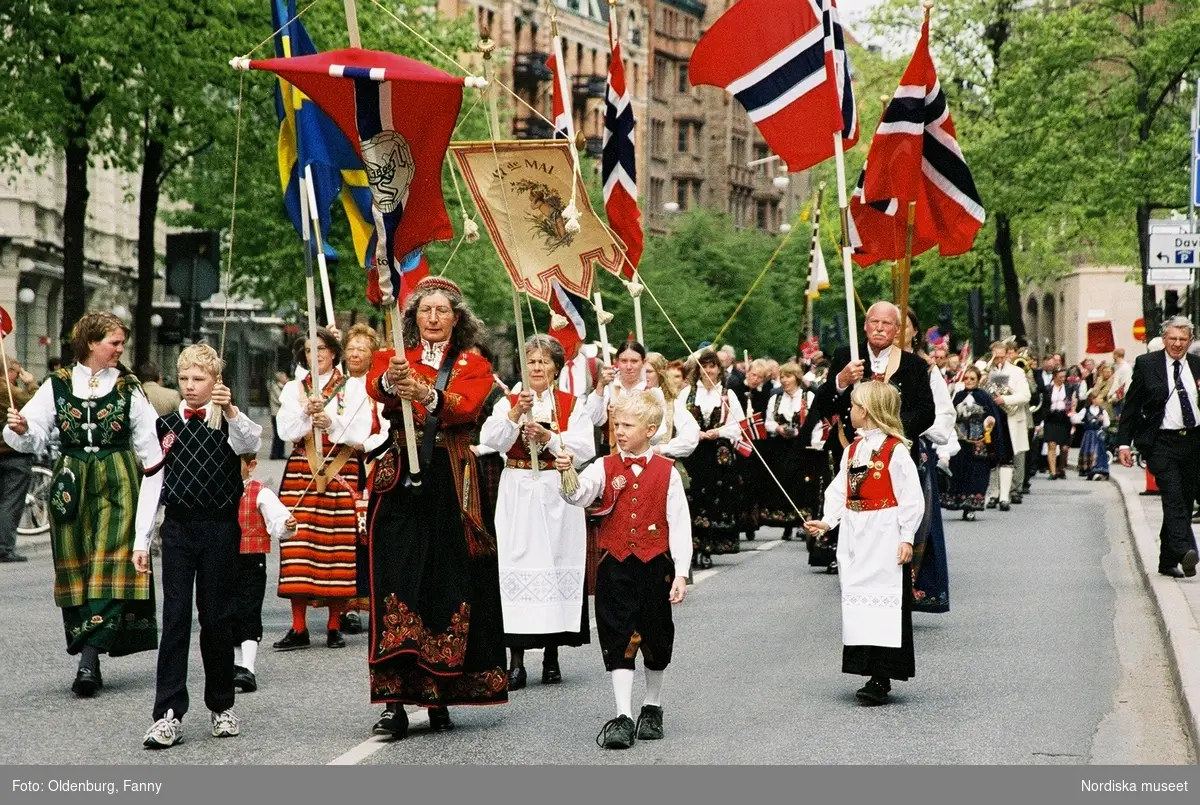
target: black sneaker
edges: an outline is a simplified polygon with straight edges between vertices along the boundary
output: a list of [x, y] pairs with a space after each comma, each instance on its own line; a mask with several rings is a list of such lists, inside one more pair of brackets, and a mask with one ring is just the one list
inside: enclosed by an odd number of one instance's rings
[[641, 709], [636, 726], [636, 739], [641, 740], [657, 740], [664, 738], [663, 719], [663, 711], [662, 706], [644, 705]]
[[297, 632], [292, 628], [283, 639], [274, 643], [272, 647], [279, 651], [289, 651], [308, 648], [310, 645], [309, 631]]
[[397, 740], [406, 738], [408, 730], [408, 720], [407, 715], [402, 705], [397, 704], [393, 710], [391, 706], [382, 713], [380, 720], [372, 728], [375, 735], [390, 737]]
[[596, 739], [597, 744], [603, 748], [614, 749], [624, 749], [629, 748], [633, 745], [637, 728], [633, 720], [628, 716], [623, 714], [605, 723]]
[[870, 706], [885, 705], [888, 701], [888, 690], [884, 683], [873, 677], [861, 688], [856, 693], [856, 698], [865, 704]]
[[244, 693], [254, 692], [257, 690], [256, 675], [245, 667], [234, 665], [234, 688]]

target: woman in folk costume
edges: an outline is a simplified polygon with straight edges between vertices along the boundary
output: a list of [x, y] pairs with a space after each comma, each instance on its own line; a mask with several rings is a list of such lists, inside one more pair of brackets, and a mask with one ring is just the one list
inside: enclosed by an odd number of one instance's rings
[[72, 328], [71, 346], [77, 363], [54, 372], [20, 411], [9, 409], [3, 434], [6, 444], [23, 453], [41, 454], [57, 432], [62, 455], [55, 468], [50, 500], [55, 602], [62, 612], [68, 654], [81, 656], [72, 689], [79, 697], [90, 697], [103, 686], [98, 655], [121, 656], [157, 648], [157, 626], [152, 576], [135, 572], [131, 556], [136, 534], [151, 535], [156, 522], [136, 517], [139, 495], [160, 496], [163, 454], [156, 430], [157, 414], [143, 392], [135, 375], [119, 362], [129, 330], [115, 315], [95, 312], [85, 314]]
[[[359, 482], [356, 500], [356, 523], [357, 527], [356, 568], [357, 597], [345, 603], [345, 609], [340, 620], [340, 630], [347, 634], [360, 634], [364, 630], [358, 610], [366, 611], [369, 606], [369, 555], [367, 549], [366, 518], [368, 481], [373, 462], [372, 453], [390, 439], [388, 422], [382, 415], [382, 406], [372, 401], [368, 404], [371, 410], [371, 425], [370, 434], [356, 453], [359, 464]], [[347, 385], [359, 385], [366, 396], [365, 381], [375, 353], [381, 346], [375, 330], [366, 324], [359, 323], [351, 326], [343, 339], [343, 366]], [[326, 605], [319, 599], [314, 599], [309, 606], [320, 607]]]
[[[934, 402], [935, 422], [921, 434], [919, 441], [920, 462], [918, 468], [924, 499], [924, 514], [914, 542], [911, 569], [913, 584], [913, 611], [944, 613], [949, 611], [948, 567], [940, 502], [940, 466], [948, 467], [949, 460], [959, 449], [955, 433], [956, 414], [948, 387], [940, 371], [931, 364], [928, 371], [930, 389]], [[901, 342], [907, 352], [914, 352], [928, 361], [927, 357], [919, 348], [922, 330], [911, 308], [908, 316], [909, 328]]]
[[987, 390], [992, 393], [994, 402], [1006, 414], [1003, 418], [1011, 451], [1006, 464], [1001, 464], [993, 471], [990, 483], [988, 509], [998, 506], [1001, 511], [1009, 511], [1011, 502], [1020, 502], [1020, 488], [1023, 481], [1018, 483], [1016, 496], [1012, 495], [1012, 485], [1015, 469], [1016, 455], [1029, 451], [1026, 410], [1031, 399], [1031, 392], [1025, 372], [1021, 367], [1011, 362], [1008, 346], [1000, 341], [992, 345], [992, 359], [985, 370], [984, 382]]
[[838, 556], [842, 596], [843, 647], [842, 672], [870, 678], [855, 694], [865, 705], [887, 704], [892, 680], [907, 680], [915, 675], [912, 622], [912, 579], [909, 565], [916, 531], [925, 509], [919, 477], [900, 423], [900, 392], [887, 382], [869, 381], [856, 384], [851, 395], [851, 421], [858, 435], [843, 454], [840, 470], [825, 493], [825, 513], [821, 521], [807, 521], [805, 528], [819, 534], [841, 523]]
[[[289, 381], [282, 393], [278, 425], [281, 438], [293, 443], [278, 497], [299, 523], [294, 536], [281, 541], [278, 596], [291, 600], [292, 624], [287, 634], [273, 645], [277, 651], [292, 651], [310, 646], [306, 608], [316, 599], [328, 606], [326, 646], [339, 649], [346, 645], [340, 630], [341, 615], [358, 594], [357, 568], [358, 519], [356, 509], [359, 491], [361, 449], [372, 429], [372, 405], [361, 382], [349, 382], [336, 365], [342, 357], [342, 345], [329, 330], [317, 329], [317, 371], [307, 373], [303, 379]], [[311, 343], [298, 341], [294, 353], [297, 363], [308, 366]], [[314, 428], [320, 435], [319, 443], [314, 435]]]
[[960, 448], [959, 452], [949, 460], [952, 478], [949, 490], [942, 495], [941, 504], [943, 508], [962, 511], [964, 520], [974, 521], [976, 512], [984, 510], [991, 468], [1004, 457], [997, 454], [1007, 449], [1006, 433], [995, 428], [1001, 416], [992, 398], [980, 388], [981, 372], [974, 366], [967, 366], [962, 373], [963, 388], [954, 395], [953, 402], [956, 413], [956, 434]]
[[1090, 395], [1089, 404], [1071, 416], [1071, 421], [1083, 431], [1078, 461], [1080, 477], [1085, 477], [1089, 480], [1107, 479], [1109, 475], [1109, 459], [1105, 439], [1105, 432], [1112, 422], [1105, 407], [1107, 400], [1107, 390], [1093, 389]]
[[[403, 739], [409, 728], [403, 704], [427, 706], [431, 731], [452, 730], [448, 705], [504, 704], [508, 698], [496, 542], [482, 522], [477, 467], [471, 449], [472, 431], [494, 383], [490, 362], [472, 350], [484, 335], [484, 324], [468, 309], [458, 285], [442, 277], [427, 277], [417, 284], [403, 312], [404, 353], [379, 351], [367, 382], [368, 393], [382, 404], [391, 426], [392, 442], [375, 464], [368, 518], [371, 559], [371, 598], [369, 680], [371, 701], [386, 703], [386, 709], [374, 728], [374, 733]], [[411, 402], [420, 466], [410, 466], [403, 420], [404, 401]]]
[[668, 363], [662, 353], [650, 352], [645, 359], [644, 372], [647, 389], [656, 392], [664, 404], [664, 415], [662, 424], [652, 443], [656, 452], [665, 457], [677, 460], [687, 457], [695, 450], [700, 438], [699, 427], [689, 413], [685, 405], [686, 394], [681, 392], [681, 383], [669, 370]]
[[803, 423], [812, 405], [813, 394], [802, 387], [803, 369], [796, 362], [789, 362], [780, 368], [781, 394], [772, 396], [768, 404], [765, 425], [770, 438], [757, 443], [758, 452], [774, 474], [774, 480], [768, 476], [764, 479], [759, 517], [759, 524], [784, 528], [783, 540], [791, 540], [793, 529], [802, 526], [805, 520], [820, 518], [823, 490], [832, 476], [829, 457], [823, 448], [824, 442], [820, 430], [814, 430], [814, 438], [807, 442], [799, 437]]
[[691, 514], [695, 562], [702, 568], [711, 567], [713, 554], [738, 553], [745, 506], [739, 460], [734, 444], [740, 437], [740, 424], [745, 415], [735, 393], [726, 386], [726, 376], [716, 352], [706, 348], [697, 358], [685, 405], [701, 432], [698, 448], [683, 462], [690, 480], [687, 496]]
[[[574, 454], [578, 468], [592, 459], [595, 450], [591, 420], [585, 406], [572, 395], [553, 388], [566, 359], [560, 342], [547, 335], [535, 335], [525, 343], [530, 387], [498, 401], [481, 431], [480, 442], [504, 455], [507, 461], [500, 482], [495, 518], [501, 600], [504, 615], [505, 643], [510, 651], [508, 690], [523, 689], [527, 681], [523, 652], [529, 649], [544, 648], [542, 683], [561, 683], [558, 646], [580, 646], [590, 642], [584, 575], [586, 555], [586, 529], [583, 509], [570, 506], [560, 496], [560, 476], [553, 468], [555, 454], [566, 451]], [[532, 444], [538, 446], [538, 474], [534, 476], [531, 461]]]
[[[760, 523], [760, 515], [770, 487], [775, 486], [763, 463], [764, 459], [758, 449], [766, 440], [755, 439], [755, 452], [740, 464], [743, 477], [742, 484], [747, 493], [742, 526], [748, 540], [754, 540]], [[764, 359], [755, 359], [747, 367], [742, 398], [744, 414], [747, 420], [756, 415], [765, 424], [768, 406], [774, 395], [774, 388], [770, 374], [770, 363]], [[752, 433], [746, 438], [754, 438]]]

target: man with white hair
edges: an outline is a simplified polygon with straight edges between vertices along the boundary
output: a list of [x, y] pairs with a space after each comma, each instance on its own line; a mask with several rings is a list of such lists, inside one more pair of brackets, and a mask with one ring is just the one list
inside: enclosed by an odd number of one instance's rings
[[1118, 427], [1119, 460], [1124, 467], [1133, 467], [1130, 444], [1137, 446], [1156, 482], [1161, 494], [1163, 521], [1160, 533], [1159, 574], [1173, 578], [1195, 577], [1198, 562], [1197, 543], [1191, 527], [1191, 518], [1200, 472], [1200, 411], [1196, 404], [1200, 395], [1200, 358], [1187, 352], [1194, 335], [1190, 319], [1177, 315], [1167, 320], [1163, 326], [1162, 351], [1152, 351], [1137, 357]]

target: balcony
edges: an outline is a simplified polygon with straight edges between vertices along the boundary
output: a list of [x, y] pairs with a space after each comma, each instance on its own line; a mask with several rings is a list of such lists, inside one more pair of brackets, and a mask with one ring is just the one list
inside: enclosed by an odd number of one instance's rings
[[517, 139], [526, 140], [534, 140], [553, 139], [554, 133], [552, 125], [541, 118], [532, 117], [519, 118], [514, 121], [514, 134]]
[[587, 137], [585, 143], [585, 151], [587, 156], [594, 158], [600, 158], [603, 153], [603, 137]]
[[549, 54], [542, 52], [533, 51], [516, 54], [514, 64], [514, 78], [517, 83], [535, 84], [541, 82], [551, 80], [553, 76], [551, 70], [545, 65]]
[[605, 76], [597, 75], [590, 76], [578, 76], [573, 79], [573, 92], [576, 97], [584, 98], [603, 99], [606, 95], [607, 81]]
[[741, 187], [753, 190], [756, 184], [756, 178], [755, 171], [742, 165], [732, 164], [728, 166], [728, 175], [730, 184], [736, 187]]

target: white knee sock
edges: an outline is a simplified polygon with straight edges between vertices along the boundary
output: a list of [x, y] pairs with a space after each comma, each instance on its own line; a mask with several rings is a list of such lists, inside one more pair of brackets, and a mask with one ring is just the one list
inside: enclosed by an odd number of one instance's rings
[[1009, 502], [1010, 493], [1015, 469], [1011, 466], [1003, 466], [999, 468], [999, 484], [1000, 488], [999, 499], [1005, 503]]
[[240, 645], [234, 647], [234, 665], [244, 667], [243, 662], [243, 654]]
[[240, 649], [245, 661], [241, 665], [252, 673], [255, 673], [255, 665], [257, 650], [259, 645], [256, 640], [247, 640], [242, 643]]
[[661, 694], [665, 671], [661, 670], [652, 670], [648, 668], [645, 669], [646, 685], [646, 691], [644, 705], [661, 706]]
[[632, 718], [632, 691], [635, 672], [631, 669], [616, 669], [610, 672], [618, 714]]
[[999, 469], [993, 468], [990, 472], [987, 496], [989, 499], [998, 497], [1000, 484], [999, 477]]

